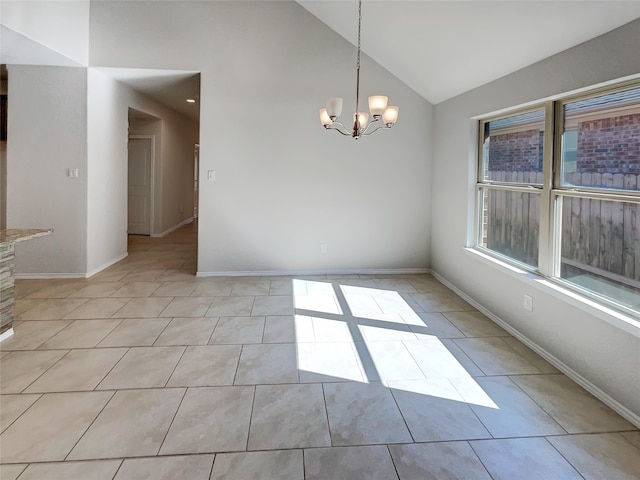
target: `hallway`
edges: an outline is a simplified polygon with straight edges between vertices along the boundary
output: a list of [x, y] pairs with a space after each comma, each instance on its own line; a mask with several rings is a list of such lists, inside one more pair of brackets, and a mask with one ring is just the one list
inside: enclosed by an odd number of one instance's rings
[[429, 275], [327, 275], [308, 277], [195, 277], [197, 229], [192, 223], [162, 238], [130, 236], [128, 258], [87, 280], [20, 280], [16, 282], [17, 318], [14, 336], [0, 344], [0, 476], [1, 480], [64, 479], [119, 480], [146, 479], [400, 480], [435, 479], [640, 479], [640, 431]]

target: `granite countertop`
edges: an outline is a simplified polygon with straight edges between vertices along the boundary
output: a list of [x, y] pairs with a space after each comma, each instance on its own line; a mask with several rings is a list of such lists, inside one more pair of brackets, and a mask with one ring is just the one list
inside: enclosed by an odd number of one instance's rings
[[50, 228], [48, 229], [6, 229], [0, 230], [0, 243], [14, 243], [31, 239], [43, 236], [48, 235], [54, 231]]

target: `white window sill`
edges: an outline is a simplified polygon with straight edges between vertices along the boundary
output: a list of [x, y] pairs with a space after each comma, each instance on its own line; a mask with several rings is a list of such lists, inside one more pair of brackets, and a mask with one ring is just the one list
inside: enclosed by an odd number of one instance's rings
[[637, 319], [604, 305], [558, 284], [549, 279], [535, 273], [527, 271], [507, 262], [501, 260], [472, 247], [464, 247], [466, 254], [481, 262], [491, 266], [527, 284], [559, 299], [630, 334], [640, 338], [640, 321]]

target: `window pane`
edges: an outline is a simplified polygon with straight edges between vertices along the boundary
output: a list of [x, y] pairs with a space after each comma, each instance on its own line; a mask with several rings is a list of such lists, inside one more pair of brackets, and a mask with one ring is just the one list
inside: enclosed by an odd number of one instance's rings
[[564, 132], [562, 138], [562, 186], [579, 186], [601, 189], [630, 190], [638, 191], [640, 187], [638, 180], [640, 173], [640, 87], [624, 91], [603, 95], [564, 104]]
[[542, 184], [542, 178], [544, 143], [544, 129], [545, 113], [543, 109], [502, 118], [484, 124], [484, 139], [482, 153], [482, 168], [481, 181], [495, 181], [525, 184]]
[[501, 254], [534, 267], [538, 267], [539, 218], [540, 202], [540, 194], [516, 191], [511, 191], [487, 188], [481, 188], [480, 192], [482, 200], [482, 225], [480, 245]]
[[562, 201], [561, 218], [561, 266], [560, 277], [598, 294], [604, 296], [636, 310], [640, 310], [640, 256], [636, 253], [640, 251], [640, 204], [632, 203], [573, 197], [564, 197]]

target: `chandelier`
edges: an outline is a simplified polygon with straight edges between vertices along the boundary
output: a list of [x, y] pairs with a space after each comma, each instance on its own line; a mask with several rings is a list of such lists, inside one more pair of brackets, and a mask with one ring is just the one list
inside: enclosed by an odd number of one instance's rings
[[[320, 110], [320, 119], [322, 124], [326, 130], [334, 130], [345, 136], [351, 136], [357, 140], [362, 136], [370, 135], [380, 129], [387, 129], [392, 127], [397, 121], [399, 109], [397, 106], [387, 106], [388, 97], [380, 95], [372, 96], [368, 98], [370, 114], [358, 111], [359, 104], [360, 82], [361, 31], [362, 13], [362, 0], [358, 1], [358, 38], [356, 72], [356, 98], [353, 128], [351, 132], [337, 119], [342, 112], [343, 102], [343, 98], [331, 98], [327, 100], [326, 107]], [[369, 116], [373, 117], [373, 121], [369, 122]], [[372, 128], [375, 124], [376, 128]]]

